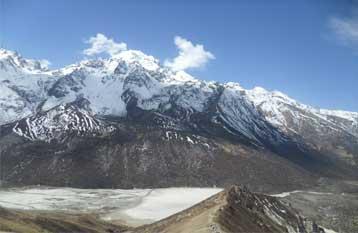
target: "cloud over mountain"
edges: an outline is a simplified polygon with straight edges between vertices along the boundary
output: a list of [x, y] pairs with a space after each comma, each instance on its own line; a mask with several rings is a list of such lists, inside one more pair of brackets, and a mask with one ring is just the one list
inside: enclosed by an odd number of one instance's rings
[[127, 50], [127, 44], [123, 42], [119, 42], [119, 43], [116, 42], [111, 38], [106, 37], [104, 34], [98, 33], [96, 34], [98, 35], [89, 38], [86, 42], [86, 43], [90, 45], [90, 48], [85, 49], [82, 53], [88, 56], [91, 56], [104, 53], [113, 56], [117, 54], [122, 51]]
[[171, 60], [166, 60], [164, 64], [165, 66], [170, 67], [174, 70], [185, 70], [189, 68], [197, 68], [202, 67], [211, 60], [216, 58], [211, 52], [205, 50], [203, 44], [194, 44], [190, 41], [186, 39], [179, 36], [174, 37], [174, 42], [177, 47], [179, 52], [178, 56]]

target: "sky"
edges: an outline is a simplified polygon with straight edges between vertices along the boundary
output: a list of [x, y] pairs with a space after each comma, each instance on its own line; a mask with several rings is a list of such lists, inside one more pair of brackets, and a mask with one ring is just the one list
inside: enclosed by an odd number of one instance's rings
[[51, 68], [59, 68], [90, 57], [108, 57], [127, 49], [136, 49], [158, 58], [163, 65], [178, 70], [184, 70], [199, 79], [223, 82], [238, 82], [242, 87], [250, 89], [258, 85], [269, 90], [278, 90], [301, 102], [315, 107], [353, 111], [358, 111], [358, 4], [351, 0], [271, 0], [220, 0], [183, 0], [179, 1], [171, 0], [112, 0], [0, 0], [0, 42], [6, 49], [15, 50], [27, 58], [48, 59]]

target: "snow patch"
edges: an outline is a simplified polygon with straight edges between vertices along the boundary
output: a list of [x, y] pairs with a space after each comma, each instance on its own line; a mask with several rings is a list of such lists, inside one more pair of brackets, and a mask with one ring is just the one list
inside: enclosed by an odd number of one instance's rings
[[216, 194], [223, 189], [209, 188], [169, 188], [167, 189], [156, 189], [151, 191], [148, 195], [144, 197], [141, 203], [133, 208], [124, 211], [124, 213], [133, 218], [140, 219], [148, 219], [156, 221], [162, 219], [186, 209]]
[[200, 202], [223, 190], [216, 188], [176, 188], [154, 189], [134, 189], [130, 190], [114, 189], [87, 189], [65, 188], [35, 187], [37, 188], [20, 188], [4, 189], [0, 190], [0, 205], [6, 208], [26, 210], [43, 210], [76, 212], [83, 213], [94, 213], [98, 214], [105, 220], [115, 220], [122, 219], [124, 215], [139, 220], [148, 220], [155, 221], [179, 212]]

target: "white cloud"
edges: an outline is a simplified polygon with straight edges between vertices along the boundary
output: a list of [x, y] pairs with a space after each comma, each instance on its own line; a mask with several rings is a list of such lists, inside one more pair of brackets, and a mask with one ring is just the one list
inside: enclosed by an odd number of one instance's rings
[[189, 68], [194, 68], [203, 67], [210, 60], [216, 57], [210, 52], [205, 50], [203, 45], [199, 44], [193, 45], [193, 43], [186, 39], [179, 36], [175, 36], [174, 42], [177, 47], [179, 51], [178, 56], [171, 60], [166, 60], [164, 63], [165, 66], [170, 67], [174, 70], [185, 70]]
[[122, 51], [127, 50], [127, 46], [126, 43], [121, 42], [119, 43], [115, 42], [112, 38], [108, 38], [104, 35], [100, 33], [96, 34], [98, 35], [89, 38], [86, 42], [86, 43], [91, 45], [90, 48], [85, 49], [82, 53], [88, 56], [91, 56], [99, 54], [106, 53], [110, 55], [111, 56], [113, 56], [117, 54]]
[[350, 18], [343, 19], [339, 18], [332, 18], [330, 21], [330, 25], [333, 30], [340, 41], [346, 45], [352, 46], [353, 45], [357, 45], [358, 43], [358, 19]]
[[42, 68], [48, 68], [51, 64], [51, 62], [45, 59], [43, 59], [39, 61]]

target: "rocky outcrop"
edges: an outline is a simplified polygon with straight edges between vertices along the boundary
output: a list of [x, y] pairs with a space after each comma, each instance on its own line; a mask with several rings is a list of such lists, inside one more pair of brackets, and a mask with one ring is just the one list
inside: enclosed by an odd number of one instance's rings
[[232, 186], [227, 192], [227, 204], [220, 210], [218, 217], [218, 221], [227, 232], [260, 232], [264, 233], [273, 232], [297, 232], [302, 233], [307, 232], [303, 219], [295, 210], [277, 200], [276, 198], [264, 195], [252, 193], [244, 186]]

